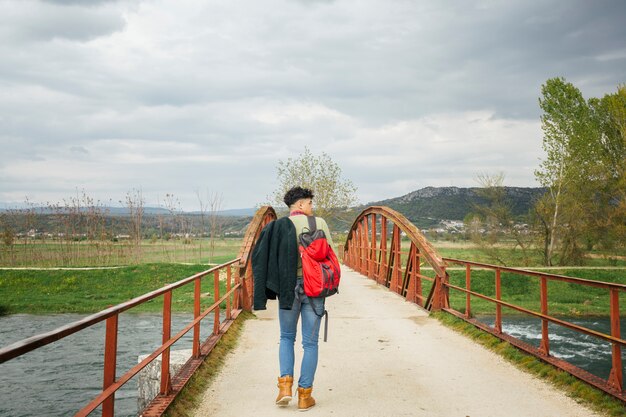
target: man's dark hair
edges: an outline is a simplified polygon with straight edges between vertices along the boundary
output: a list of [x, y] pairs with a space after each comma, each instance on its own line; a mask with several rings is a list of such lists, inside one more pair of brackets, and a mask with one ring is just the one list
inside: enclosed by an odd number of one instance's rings
[[313, 199], [314, 196], [312, 191], [310, 189], [299, 187], [301, 186], [296, 186], [287, 191], [285, 195], [283, 200], [285, 204], [289, 207], [299, 200], [301, 199], [305, 199], [309, 198]]

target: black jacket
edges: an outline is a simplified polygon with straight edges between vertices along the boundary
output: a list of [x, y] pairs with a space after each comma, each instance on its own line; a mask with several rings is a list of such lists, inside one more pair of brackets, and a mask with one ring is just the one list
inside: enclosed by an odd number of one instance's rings
[[287, 217], [283, 217], [266, 225], [260, 234], [252, 254], [252, 264], [254, 279], [254, 310], [264, 310], [268, 299], [279, 299], [279, 308], [291, 310], [293, 303], [297, 277], [298, 248], [296, 237], [296, 230], [292, 221]]

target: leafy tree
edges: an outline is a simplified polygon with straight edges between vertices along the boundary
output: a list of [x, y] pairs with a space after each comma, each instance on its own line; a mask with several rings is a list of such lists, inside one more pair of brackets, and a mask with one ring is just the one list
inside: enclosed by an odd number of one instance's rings
[[600, 211], [592, 225], [596, 233], [595, 238], [603, 243], [605, 247], [612, 248], [616, 242], [624, 242], [626, 235], [626, 86], [620, 86], [615, 94], [606, 94], [602, 99], [590, 99], [590, 106], [594, 112], [594, 119], [600, 132], [599, 143], [598, 167], [595, 173], [597, 178], [596, 182], [601, 191], [596, 199], [596, 206]]
[[[567, 231], [564, 227], [564, 214], [569, 209], [565, 205], [567, 199], [566, 193], [573, 190], [572, 183], [584, 168], [575, 159], [585, 154], [581, 147], [587, 147], [586, 136], [590, 120], [589, 109], [581, 93], [575, 86], [561, 78], [554, 78], [548, 80], [542, 87], [542, 96], [539, 100], [540, 108], [544, 111], [541, 117], [542, 129], [544, 133], [543, 146], [546, 155], [535, 175], [541, 185], [548, 189], [548, 194], [542, 199], [541, 208], [537, 213], [543, 218], [541, 223], [545, 226], [544, 235], [546, 239], [544, 258], [547, 265], [551, 265], [556, 244], [561, 233]], [[570, 223], [568, 230], [571, 236], [575, 231]], [[572, 243], [576, 242], [576, 236], [569, 239]]]
[[541, 118], [544, 135], [543, 146], [546, 155], [535, 175], [539, 182], [550, 191], [536, 204], [534, 213], [544, 238], [544, 261], [550, 266], [558, 249], [558, 260], [560, 264], [580, 263], [583, 255], [582, 243], [588, 251], [598, 243], [610, 248], [617, 242], [623, 241], [626, 210], [621, 209], [624, 205], [626, 182], [623, 178], [626, 167], [626, 142], [624, 138], [624, 128], [626, 124], [626, 89], [619, 87], [617, 93], [606, 95], [602, 99], [592, 98], [586, 101], [579, 90], [562, 78], [552, 78], [542, 86], [542, 97], [539, 101], [543, 114]]
[[334, 209], [348, 207], [356, 203], [356, 187], [350, 180], [342, 178], [342, 171], [338, 164], [327, 154], [314, 155], [306, 146], [304, 152], [297, 157], [279, 161], [277, 168], [277, 177], [279, 185], [271, 197], [271, 202], [278, 207], [284, 206], [283, 198], [286, 191], [295, 186], [300, 186], [311, 189], [315, 195], [314, 200], [316, 214], [322, 216], [328, 216]]

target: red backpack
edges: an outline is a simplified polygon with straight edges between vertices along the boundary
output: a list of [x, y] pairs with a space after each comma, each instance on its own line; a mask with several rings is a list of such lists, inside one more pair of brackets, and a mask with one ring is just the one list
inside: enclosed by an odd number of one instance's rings
[[340, 280], [340, 276], [341, 272], [338, 260], [333, 250], [328, 243], [324, 231], [316, 228], [316, 220], [314, 216], [307, 216], [309, 226], [309, 230], [301, 233], [299, 236], [299, 247], [302, 263], [302, 269], [304, 285], [304, 292], [309, 297], [327, 297], [337, 293]]

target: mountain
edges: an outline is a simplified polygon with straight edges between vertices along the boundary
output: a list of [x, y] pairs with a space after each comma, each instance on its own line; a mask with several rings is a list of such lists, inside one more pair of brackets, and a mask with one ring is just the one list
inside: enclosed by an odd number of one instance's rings
[[[426, 229], [439, 225], [442, 220], [463, 220], [467, 214], [475, 210], [475, 205], [483, 205], [487, 203], [479, 194], [480, 188], [440, 187], [426, 187], [399, 197], [374, 202], [337, 213], [326, 220], [333, 230], [347, 231], [358, 213], [367, 207], [373, 205], [387, 206], [403, 214], [420, 229]], [[506, 200], [511, 208], [513, 215], [519, 218], [527, 214], [535, 201], [545, 193], [545, 188], [511, 187], [504, 187]], [[248, 223], [250, 218], [256, 211], [255, 207], [246, 209], [238, 209], [222, 210], [217, 213], [229, 226], [225, 227], [225, 231], [236, 231], [241, 234]], [[152, 207], [144, 207], [144, 221], [148, 224], [156, 222], [161, 218], [167, 219], [171, 213], [164, 208]], [[105, 217], [116, 218], [127, 222], [129, 213], [128, 208], [124, 207], [103, 207]], [[54, 214], [56, 210], [46, 207], [34, 207], [34, 213], [41, 215]], [[201, 213], [196, 211], [182, 213], [191, 219], [200, 217]], [[0, 213], [9, 210], [9, 205], [0, 203]], [[24, 210], [28, 207], [19, 207], [13, 206], [12, 210]], [[46, 228], [40, 224], [36, 228]], [[80, 211], [88, 210], [82, 207]]]
[[[363, 208], [372, 205], [380, 205], [387, 206], [403, 214], [419, 228], [428, 228], [436, 225], [442, 220], [463, 220], [467, 214], [473, 211], [476, 205], [483, 205], [487, 203], [480, 195], [478, 187], [467, 188], [453, 187], [426, 187], [402, 196], [366, 204]], [[505, 193], [505, 201], [509, 204], [513, 215], [519, 217], [527, 214], [534, 202], [546, 192], [545, 188], [515, 187], [504, 187]]]
[[[33, 210], [34, 213], [41, 214], [56, 214], [59, 210], [53, 207], [47, 207], [39, 206], [31, 207], [23, 203], [4, 203], [0, 202], [0, 212], [20, 210]], [[244, 208], [242, 209], [228, 209], [219, 211], [215, 214], [219, 216], [230, 217], [252, 217], [255, 213], [257, 208]], [[104, 206], [98, 208], [103, 212], [111, 216], [129, 216], [130, 212], [127, 207], [122, 207]], [[168, 210], [160, 207], [152, 207], [146, 206], [144, 209], [144, 215], [149, 216], [161, 215], [166, 216], [173, 214]], [[183, 212], [184, 215], [201, 215], [201, 211], [193, 211], [191, 212]], [[79, 207], [78, 212], [87, 212], [91, 209], [87, 207]], [[70, 207], [64, 207], [66, 211]], [[211, 215], [208, 212], [204, 215]]]

